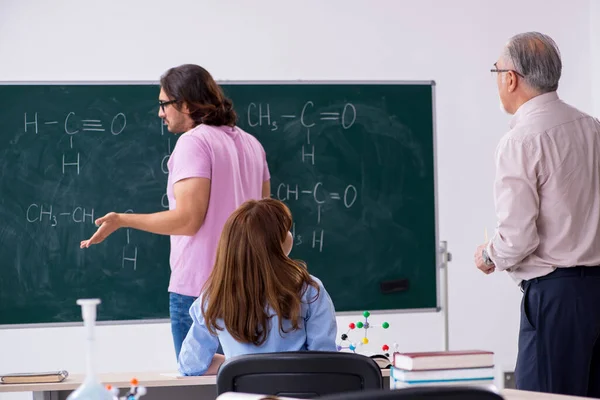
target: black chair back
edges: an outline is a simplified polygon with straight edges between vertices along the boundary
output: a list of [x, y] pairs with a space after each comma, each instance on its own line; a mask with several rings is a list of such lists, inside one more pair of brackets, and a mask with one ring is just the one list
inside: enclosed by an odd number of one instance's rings
[[313, 398], [335, 393], [358, 391], [373, 389], [382, 389], [383, 381], [380, 368], [371, 358], [359, 354], [340, 352], [303, 352], [288, 352], [245, 355], [231, 358], [225, 361], [221, 366], [217, 375], [217, 395], [230, 391], [297, 398]]

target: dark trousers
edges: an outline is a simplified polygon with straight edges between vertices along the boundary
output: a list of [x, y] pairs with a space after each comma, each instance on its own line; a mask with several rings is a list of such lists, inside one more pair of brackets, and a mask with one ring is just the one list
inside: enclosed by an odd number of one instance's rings
[[562, 394], [595, 397], [600, 398], [600, 304], [600, 267], [573, 267], [558, 269], [549, 275], [523, 282], [521, 287], [524, 293], [522, 301], [517, 363], [515, 371], [516, 385], [517, 389]]

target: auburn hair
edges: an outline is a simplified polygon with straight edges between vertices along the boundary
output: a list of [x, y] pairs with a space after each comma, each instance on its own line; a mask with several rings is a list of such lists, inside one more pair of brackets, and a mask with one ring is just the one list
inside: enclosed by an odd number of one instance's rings
[[[283, 319], [291, 321], [291, 330], [298, 330], [300, 326], [302, 297], [310, 285], [318, 291], [313, 301], [319, 296], [319, 287], [309, 274], [304, 262], [290, 259], [285, 253], [282, 245], [292, 227], [292, 217], [289, 208], [281, 201], [269, 198], [260, 200], [249, 200], [242, 204], [228, 219], [221, 234], [214, 267], [202, 291], [203, 304], [202, 311], [208, 330], [215, 336], [218, 330], [226, 329], [238, 342], [259, 345], [264, 344], [270, 329], [270, 319], [276, 315], [279, 319], [279, 331], [286, 333], [283, 327]], [[223, 326], [218, 326], [217, 320], [222, 320]]]
[[161, 87], [171, 100], [176, 100], [175, 107], [181, 111], [182, 105], [186, 104], [189, 110], [189, 114], [196, 126], [202, 124], [217, 126], [235, 126], [237, 118], [232, 101], [225, 96], [221, 88], [206, 69], [194, 64], [185, 64], [180, 66], [171, 68], [164, 73], [160, 80]]

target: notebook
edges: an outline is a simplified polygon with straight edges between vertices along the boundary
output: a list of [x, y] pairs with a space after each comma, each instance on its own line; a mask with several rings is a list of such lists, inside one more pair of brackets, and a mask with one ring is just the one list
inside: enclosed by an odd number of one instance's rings
[[54, 371], [34, 373], [18, 373], [4, 374], [0, 375], [0, 383], [5, 384], [22, 384], [45, 383], [55, 383], [64, 381], [68, 376], [68, 372], [64, 370]]

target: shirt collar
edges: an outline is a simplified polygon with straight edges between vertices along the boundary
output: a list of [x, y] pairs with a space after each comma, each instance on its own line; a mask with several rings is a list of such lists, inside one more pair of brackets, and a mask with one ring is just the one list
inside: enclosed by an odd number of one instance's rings
[[532, 98], [520, 106], [516, 113], [513, 116], [510, 121], [510, 129], [514, 128], [520, 120], [524, 117], [528, 115], [538, 108], [550, 102], [558, 100], [558, 96], [556, 91], [553, 91], [536, 96]]

